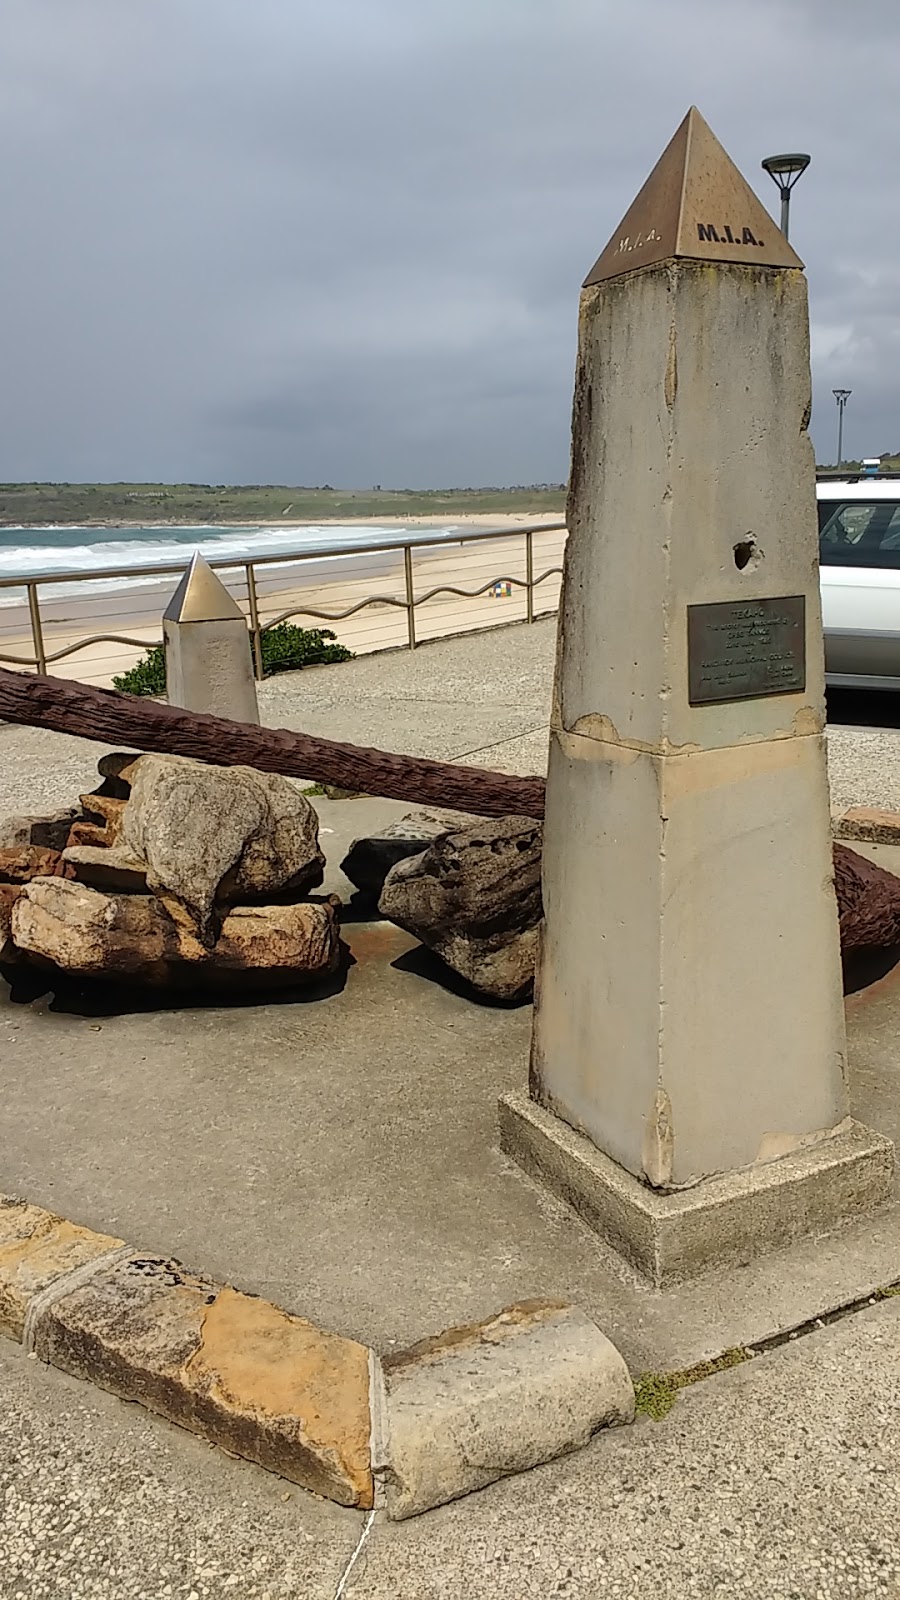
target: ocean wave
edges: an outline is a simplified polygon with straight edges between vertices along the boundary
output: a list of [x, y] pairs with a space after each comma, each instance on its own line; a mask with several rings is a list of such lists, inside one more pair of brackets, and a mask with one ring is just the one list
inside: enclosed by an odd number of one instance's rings
[[[0, 578], [22, 582], [50, 575], [57, 579], [47, 590], [48, 597], [63, 598], [101, 594], [120, 587], [155, 587], [172, 580], [148, 575], [128, 576], [132, 570], [154, 566], [184, 566], [196, 549], [213, 562], [233, 560], [235, 565], [264, 556], [320, 556], [323, 560], [340, 561], [335, 549], [344, 548], [350, 560], [362, 548], [384, 548], [413, 533], [417, 542], [436, 543], [456, 537], [460, 532], [458, 525], [415, 528], [356, 525], [307, 525], [301, 528], [245, 527], [212, 528], [204, 525], [105, 530], [51, 526], [0, 529]], [[0, 589], [0, 609], [21, 604], [27, 591], [17, 586]], [[90, 573], [122, 568], [122, 576], [91, 580]], [[71, 583], [57, 581], [62, 574], [71, 575]]]

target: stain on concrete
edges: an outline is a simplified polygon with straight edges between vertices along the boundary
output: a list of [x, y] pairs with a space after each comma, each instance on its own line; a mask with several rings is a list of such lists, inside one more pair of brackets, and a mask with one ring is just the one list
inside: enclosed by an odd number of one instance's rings
[[821, 1129], [802, 1135], [785, 1132], [776, 1133], [772, 1132], [766, 1133], [761, 1140], [755, 1161], [764, 1164], [781, 1158], [847, 1132], [852, 1128], [852, 1120], [848, 1115], [833, 1127]]
[[439, 1360], [451, 1350], [458, 1351], [466, 1345], [499, 1344], [526, 1329], [552, 1320], [571, 1309], [568, 1302], [560, 1299], [529, 1299], [508, 1307], [493, 1317], [480, 1322], [453, 1327], [435, 1336], [425, 1338], [404, 1350], [385, 1356], [381, 1364], [387, 1376], [410, 1365]]
[[365, 924], [345, 924], [342, 931], [346, 943], [355, 961], [359, 963], [392, 961], [415, 946], [416, 941], [394, 924], [379, 921]]
[[642, 1156], [642, 1166], [648, 1182], [653, 1188], [663, 1188], [671, 1184], [674, 1161], [674, 1131], [670, 1098], [662, 1086], [658, 1086], [654, 1096], [653, 1104], [645, 1126]]
[[671, 412], [675, 403], [677, 392], [677, 355], [676, 324], [673, 317], [669, 330], [668, 348], [664, 382], [664, 390], [667, 409]]

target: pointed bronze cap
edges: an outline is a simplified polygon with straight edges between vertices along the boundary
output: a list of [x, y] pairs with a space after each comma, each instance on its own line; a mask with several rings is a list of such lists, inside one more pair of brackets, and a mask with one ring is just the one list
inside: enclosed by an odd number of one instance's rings
[[164, 613], [164, 619], [173, 622], [198, 622], [243, 619], [243, 611], [198, 550], [194, 555], [190, 565]]
[[802, 268], [803, 264], [697, 110], [691, 108], [588, 276], [583, 287], [662, 261], [680, 258], [786, 268]]

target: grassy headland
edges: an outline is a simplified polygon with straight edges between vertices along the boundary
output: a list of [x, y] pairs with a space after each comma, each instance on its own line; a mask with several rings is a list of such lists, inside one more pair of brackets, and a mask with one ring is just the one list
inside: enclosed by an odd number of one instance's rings
[[400, 519], [415, 516], [442, 520], [455, 515], [520, 513], [554, 518], [565, 509], [565, 488], [559, 485], [424, 491], [371, 489], [358, 491], [288, 486], [213, 486], [198, 484], [100, 484], [20, 483], [0, 485], [0, 526], [71, 525], [227, 524], [261, 521], [297, 523], [364, 518]]

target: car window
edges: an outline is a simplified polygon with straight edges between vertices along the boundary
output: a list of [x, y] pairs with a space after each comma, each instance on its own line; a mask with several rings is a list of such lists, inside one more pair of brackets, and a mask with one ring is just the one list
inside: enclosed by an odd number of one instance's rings
[[872, 503], [857, 501], [845, 503], [819, 502], [820, 546], [820, 564], [865, 567], [900, 568], [900, 501], [880, 500]]

